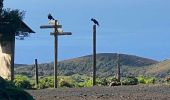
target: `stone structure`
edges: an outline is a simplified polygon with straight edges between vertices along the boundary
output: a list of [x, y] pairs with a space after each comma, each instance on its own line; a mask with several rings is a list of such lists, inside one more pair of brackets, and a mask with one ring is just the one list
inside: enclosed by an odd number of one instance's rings
[[11, 73], [11, 57], [12, 59], [11, 55], [12, 57], [11, 53], [12, 55], [11, 48], [11, 43], [7, 43], [5, 47], [1, 45], [0, 46], [0, 76], [6, 79], [10, 79]]
[[[0, 45], [0, 76], [4, 78], [5, 79], [13, 80], [14, 76], [14, 59], [15, 43], [15, 36], [14, 34], [13, 41], [3, 41], [3, 45], [1, 42]], [[36, 33], [30, 29], [24, 22], [21, 22], [21, 24], [18, 30], [18, 31], [23, 32], [32, 33]]]

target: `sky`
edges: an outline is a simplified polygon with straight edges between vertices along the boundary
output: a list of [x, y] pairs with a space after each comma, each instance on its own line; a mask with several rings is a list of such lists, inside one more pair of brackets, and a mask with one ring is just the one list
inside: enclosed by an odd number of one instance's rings
[[36, 33], [31, 35], [23, 41], [24, 40], [16, 40], [15, 59], [15, 63], [24, 64], [34, 64], [34, 59], [38, 59], [39, 63], [45, 63], [50, 62], [54, 60], [54, 37], [48, 34], [54, 30], [50, 29], [40, 29], [39, 26], [48, 24], [47, 16], [50, 12], [54, 18], [58, 20], [63, 27], [63, 30], [67, 32], [72, 32], [72, 36], [59, 36], [59, 61], [64, 60], [92, 54], [92, 27], [93, 23], [89, 19], [94, 18], [98, 20], [100, 27], [97, 27], [97, 53], [120, 53], [140, 56], [157, 60], [161, 61], [170, 58], [170, 45], [168, 44], [170, 35], [170, 0], [5, 0], [4, 4], [5, 8], [18, 9], [26, 12], [24, 19], [24, 22], [33, 29]]

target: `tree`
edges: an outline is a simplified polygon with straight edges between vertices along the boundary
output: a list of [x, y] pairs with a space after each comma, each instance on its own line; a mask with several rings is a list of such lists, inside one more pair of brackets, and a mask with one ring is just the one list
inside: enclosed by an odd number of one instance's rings
[[0, 0], [0, 14], [1, 14], [3, 6], [3, 0]]
[[[21, 35], [22, 33], [18, 31], [19, 25], [20, 25], [24, 15], [24, 14], [23, 10], [22, 12], [18, 10], [4, 9], [3, 8], [1, 15], [1, 19], [0, 32], [1, 38], [0, 36], [0, 41], [1, 43], [7, 41], [13, 41], [13, 37]], [[25, 34], [24, 36], [26, 36]]]

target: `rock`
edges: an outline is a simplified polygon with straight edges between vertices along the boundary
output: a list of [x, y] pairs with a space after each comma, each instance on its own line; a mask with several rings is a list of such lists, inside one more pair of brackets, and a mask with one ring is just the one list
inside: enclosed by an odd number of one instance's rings
[[117, 81], [114, 81], [110, 83], [109, 86], [117, 86], [121, 85], [121, 83]]

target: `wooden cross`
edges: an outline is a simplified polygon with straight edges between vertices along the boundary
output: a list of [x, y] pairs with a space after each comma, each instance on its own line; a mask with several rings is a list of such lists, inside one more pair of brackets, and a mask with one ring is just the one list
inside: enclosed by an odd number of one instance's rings
[[54, 51], [55, 55], [54, 60], [54, 88], [57, 88], [58, 80], [57, 82], [58, 72], [58, 67], [57, 69], [58, 61], [58, 36], [61, 35], [72, 35], [72, 33], [70, 32], [66, 32], [60, 31], [62, 32], [58, 31], [61, 30], [62, 26], [61, 24], [60, 26], [57, 20], [50, 20], [49, 23], [50, 24], [52, 25], [43, 25], [39, 27], [42, 29], [53, 28], [54, 30], [54, 32], [51, 32], [50, 35], [54, 35]]

